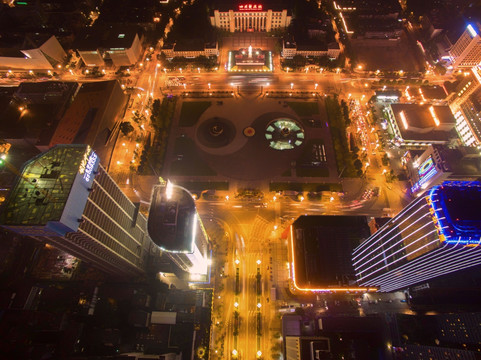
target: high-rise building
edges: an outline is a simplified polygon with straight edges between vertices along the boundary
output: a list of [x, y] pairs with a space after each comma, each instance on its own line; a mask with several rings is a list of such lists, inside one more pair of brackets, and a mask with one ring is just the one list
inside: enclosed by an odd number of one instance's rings
[[148, 221], [148, 232], [154, 243], [158, 245], [165, 255], [170, 258], [180, 271], [179, 275], [188, 275], [190, 281], [197, 282], [209, 282], [211, 252], [207, 235], [201, 220], [197, 212], [192, 194], [183, 187], [175, 185], [169, 181], [161, 185], [154, 187]]
[[120, 276], [134, 276], [143, 274], [152, 242], [146, 233], [146, 218], [138, 212], [138, 207], [130, 201], [100, 164], [97, 154], [87, 145], [58, 145], [32, 159], [26, 163], [0, 214], [0, 227], [45, 242], [83, 260], [108, 273]]
[[470, 68], [477, 65], [481, 62], [481, 38], [479, 32], [480, 25], [479, 23], [475, 25], [471, 24], [467, 25], [466, 29], [449, 51], [453, 68], [455, 69], [462, 68]]
[[481, 264], [481, 189], [481, 182], [446, 182], [430, 189], [411, 203], [370, 237], [353, 250], [352, 260], [359, 286], [376, 286], [381, 291], [388, 292], [423, 284], [437, 277]]
[[456, 129], [463, 143], [468, 146], [481, 146], [481, 66], [478, 65], [471, 68], [472, 74], [464, 79], [457, 87], [455, 92], [448, 97], [449, 106], [456, 119]]

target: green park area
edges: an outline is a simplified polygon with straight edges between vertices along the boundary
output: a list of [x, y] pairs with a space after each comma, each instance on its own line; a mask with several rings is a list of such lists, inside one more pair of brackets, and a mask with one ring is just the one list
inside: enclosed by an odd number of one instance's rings
[[288, 106], [300, 117], [305, 117], [319, 114], [319, 107], [317, 102], [287, 102]]
[[336, 162], [339, 174], [344, 177], [353, 177], [362, 175], [362, 170], [358, 170], [354, 163], [354, 156], [356, 155], [349, 150], [348, 141], [346, 133], [346, 115], [345, 117], [343, 108], [339, 102], [337, 96], [328, 96], [325, 101], [326, 110], [328, 115], [328, 122], [336, 158]]
[[187, 127], [194, 126], [204, 111], [211, 106], [212, 103], [209, 101], [184, 101], [182, 104], [179, 121], [179, 127]]
[[209, 167], [199, 155], [198, 151], [194, 142], [191, 138], [185, 137], [180, 137], [175, 140], [174, 149], [174, 153], [177, 158], [171, 163], [171, 175], [178, 176], [215, 176], [216, 172]]
[[150, 141], [152, 134], [148, 134], [148, 139], [140, 158], [140, 163], [137, 169], [138, 173], [143, 174], [160, 174], [164, 164], [167, 141], [176, 104], [177, 98], [173, 97], [174, 98], [164, 98], [162, 102], [158, 99], [154, 100], [151, 107], [152, 113], [150, 119], [155, 132], [153, 136], [153, 142]]

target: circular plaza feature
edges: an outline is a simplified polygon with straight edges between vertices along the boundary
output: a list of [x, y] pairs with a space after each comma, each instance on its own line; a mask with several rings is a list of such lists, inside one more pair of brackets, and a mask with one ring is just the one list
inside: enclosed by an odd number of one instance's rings
[[231, 143], [235, 136], [236, 132], [235, 126], [228, 120], [223, 118], [215, 117], [204, 121], [199, 127], [197, 137], [201, 144], [207, 147], [212, 148], [218, 148], [226, 146]]
[[279, 118], [274, 120], [269, 123], [265, 130], [265, 137], [268, 141], [271, 148], [277, 150], [290, 150], [300, 146], [303, 142], [305, 137], [303, 128], [299, 123], [291, 119], [287, 118]]
[[255, 129], [250, 126], [248, 127], [247, 127], [243, 130], [243, 134], [247, 137], [251, 137], [255, 135]]

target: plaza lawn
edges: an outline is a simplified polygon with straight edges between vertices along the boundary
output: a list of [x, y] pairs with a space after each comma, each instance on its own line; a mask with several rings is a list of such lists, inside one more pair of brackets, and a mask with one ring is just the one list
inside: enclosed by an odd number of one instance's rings
[[215, 176], [216, 172], [211, 169], [203, 160], [199, 155], [193, 140], [187, 137], [180, 137], [175, 140], [174, 149], [177, 159], [171, 163], [171, 175], [176, 176]]
[[325, 143], [320, 139], [314, 139], [308, 141], [306, 145], [302, 155], [296, 162], [296, 173], [298, 177], [329, 177], [329, 171], [327, 166], [327, 162], [323, 161], [321, 152], [321, 148]]
[[204, 111], [211, 106], [212, 102], [208, 101], [183, 101], [180, 114], [179, 125], [181, 127], [189, 127], [195, 125], [198, 120]]
[[317, 102], [286, 102], [299, 117], [305, 117], [319, 114], [319, 107]]

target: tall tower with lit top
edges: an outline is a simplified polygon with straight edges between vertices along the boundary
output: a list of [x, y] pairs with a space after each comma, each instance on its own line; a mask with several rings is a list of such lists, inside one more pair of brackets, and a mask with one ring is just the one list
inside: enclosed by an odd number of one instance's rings
[[425, 283], [435, 278], [481, 264], [481, 182], [446, 182], [441, 185], [434, 186], [413, 202], [366, 240], [354, 249], [352, 259], [358, 283], [362, 286], [375, 286], [384, 292], [394, 291]]

